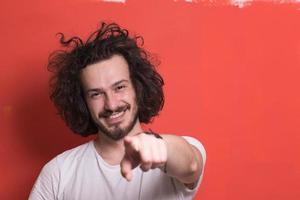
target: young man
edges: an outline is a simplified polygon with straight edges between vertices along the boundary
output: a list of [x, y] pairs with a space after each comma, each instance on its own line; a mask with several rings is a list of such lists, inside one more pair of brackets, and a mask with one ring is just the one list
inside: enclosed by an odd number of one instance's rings
[[49, 68], [54, 74], [51, 83], [52, 89], [51, 98], [65, 122], [74, 132], [84, 136], [97, 134], [97, 139], [60, 154], [44, 166], [33, 188], [29, 198], [31, 200], [51, 199], [66, 200], [131, 199], [152, 199], [192, 199], [198, 188], [202, 178], [205, 159], [205, 151], [201, 143], [191, 137], [181, 137], [173, 135], [167, 135], [144, 131], [140, 123], [148, 123], [163, 107], [164, 99], [162, 87], [163, 83], [162, 77], [156, 71], [148, 55], [136, 42], [142, 37], [129, 37], [127, 30], [121, 28], [116, 24], [104, 24], [84, 42], [78, 36], [65, 41], [63, 33], [59, 42], [69, 50], [55, 52], [50, 59]]

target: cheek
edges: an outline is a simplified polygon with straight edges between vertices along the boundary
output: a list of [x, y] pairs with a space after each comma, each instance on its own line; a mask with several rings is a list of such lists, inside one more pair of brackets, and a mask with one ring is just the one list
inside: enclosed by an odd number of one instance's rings
[[125, 96], [126, 96], [126, 100], [129, 102], [131, 103], [129, 104], [135, 104], [137, 102], [137, 98], [135, 92], [133, 88], [130, 88], [132, 89], [128, 91]]

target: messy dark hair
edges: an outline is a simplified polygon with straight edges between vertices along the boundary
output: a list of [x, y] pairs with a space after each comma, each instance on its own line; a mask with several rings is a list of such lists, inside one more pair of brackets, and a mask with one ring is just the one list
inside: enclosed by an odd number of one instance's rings
[[157, 115], [162, 108], [164, 103], [163, 87], [164, 83], [162, 78], [156, 70], [152, 61], [153, 57], [141, 47], [143, 44], [143, 38], [140, 36], [129, 36], [128, 30], [122, 28], [115, 23], [107, 24], [103, 22], [99, 29], [92, 33], [85, 42], [80, 37], [72, 37], [66, 40], [63, 33], [57, 33], [60, 37], [60, 44], [66, 49], [53, 52], [49, 57], [48, 70], [54, 73], [50, 80], [50, 97], [57, 109], [59, 114], [73, 132], [85, 136], [98, 133], [98, 129], [91, 116], [86, 104], [79, 76], [81, 70], [87, 66], [103, 60], [109, 59], [114, 55], [122, 55], [128, 63], [130, 76], [132, 82], [135, 90], [138, 109], [138, 117], [141, 123], [150, 123], [152, 118]]

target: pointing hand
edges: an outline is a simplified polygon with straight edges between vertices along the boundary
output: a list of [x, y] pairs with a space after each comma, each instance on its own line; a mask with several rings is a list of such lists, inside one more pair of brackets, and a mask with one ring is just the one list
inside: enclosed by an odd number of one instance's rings
[[167, 147], [166, 142], [162, 139], [157, 138], [153, 135], [146, 134], [142, 133], [134, 136], [126, 136], [124, 139], [125, 150], [125, 154], [121, 162], [121, 172], [123, 177], [130, 181], [131, 181], [133, 177], [132, 170], [138, 166], [145, 172], [151, 169], [159, 168], [163, 168], [167, 161]]

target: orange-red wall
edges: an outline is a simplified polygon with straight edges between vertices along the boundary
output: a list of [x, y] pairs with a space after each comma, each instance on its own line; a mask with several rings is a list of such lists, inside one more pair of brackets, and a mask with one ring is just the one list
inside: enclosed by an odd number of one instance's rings
[[40, 1], [28, 0], [26, 1], [1, 1], [0, 12], [0, 57], [0, 129], [1, 133], [0, 148], [0, 199], [26, 199], [35, 180], [42, 166], [55, 155], [87, 140], [72, 134], [58, 117], [54, 108], [48, 98], [48, 73], [46, 67], [48, 54], [58, 48], [57, 32], [65, 32], [68, 36], [77, 35], [86, 36], [95, 29], [101, 20], [114, 21], [143, 36], [145, 40], [145, 48], [157, 54], [162, 62], [159, 69], [165, 79], [166, 105], [159, 118], [151, 125], [152, 129], [162, 132], [193, 135], [202, 141], [207, 151], [207, 162], [204, 180], [196, 199], [245, 200], [283, 200], [300, 200], [300, 95], [299, 91], [300, 81], [300, 8], [299, 3], [254, 3], [241, 9], [224, 1], [195, 1], [191, 3], [170, 0], [158, 1], [145, 1], [129, 0], [125, 3], [109, 3], [98, 0], [54, 0]]

